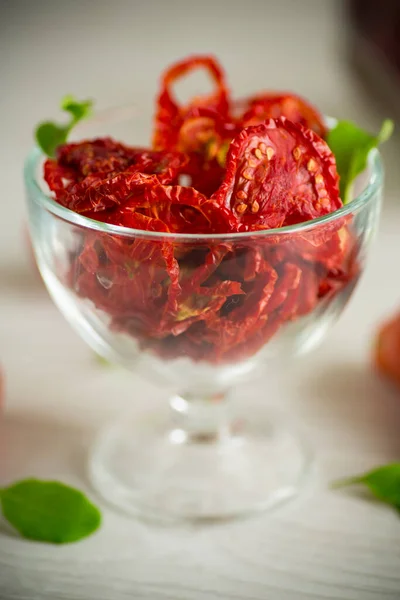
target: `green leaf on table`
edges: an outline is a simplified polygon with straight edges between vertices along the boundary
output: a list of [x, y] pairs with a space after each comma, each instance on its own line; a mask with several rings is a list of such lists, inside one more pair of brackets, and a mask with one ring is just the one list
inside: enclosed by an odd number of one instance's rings
[[364, 474], [358, 475], [334, 482], [332, 487], [337, 488], [359, 484], [367, 486], [374, 496], [383, 502], [391, 505], [400, 510], [400, 463], [393, 463], [379, 467]]
[[93, 103], [90, 99], [80, 102], [76, 100], [73, 96], [68, 95], [63, 98], [61, 102], [61, 109], [70, 114], [70, 121], [65, 125], [61, 125], [48, 121], [40, 123], [35, 132], [35, 138], [40, 148], [50, 157], [54, 157], [56, 149], [58, 146], [66, 142], [69, 134], [72, 129], [77, 123], [91, 114]]
[[84, 494], [76, 489], [56, 481], [44, 481], [31, 478], [23, 480], [1, 490], [0, 495], [0, 502], [4, 518], [24, 537], [33, 540], [61, 544], [78, 541], [88, 536], [97, 530], [101, 523], [101, 514], [98, 508], [90, 502]]
[[371, 150], [389, 139], [392, 134], [394, 126], [393, 121], [388, 119], [383, 122], [380, 132], [376, 135], [372, 135], [349, 121], [340, 121], [328, 132], [326, 140], [336, 159], [337, 168], [340, 178], [340, 191], [342, 200], [344, 204], [348, 203], [351, 199], [352, 185], [356, 177], [363, 172], [367, 165], [368, 156]]

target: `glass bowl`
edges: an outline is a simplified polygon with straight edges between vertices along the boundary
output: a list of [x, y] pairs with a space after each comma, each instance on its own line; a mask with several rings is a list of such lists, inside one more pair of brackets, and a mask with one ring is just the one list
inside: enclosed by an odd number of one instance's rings
[[[309, 472], [310, 456], [307, 446], [287, 423], [289, 419], [268, 415], [256, 418], [246, 410], [246, 386], [236, 390], [236, 385], [253, 377], [256, 371], [266, 370], [275, 358], [294, 356], [314, 348], [345, 307], [364, 267], [367, 249], [377, 226], [384, 174], [378, 150], [371, 153], [368, 167], [356, 183], [354, 200], [336, 212], [313, 221], [279, 229], [227, 235], [188, 235], [141, 231], [96, 222], [63, 208], [52, 199], [41, 178], [42, 153], [36, 147], [27, 158], [24, 172], [32, 240], [39, 269], [52, 298], [70, 324], [99, 355], [177, 390], [165, 415], [163, 410], [140, 418], [134, 410], [100, 432], [91, 453], [89, 463], [91, 481], [99, 493], [111, 503], [130, 514], [164, 520], [210, 520], [233, 518], [272, 507], [297, 493]], [[79, 139], [107, 134], [136, 145], [146, 144], [150, 125], [134, 107], [98, 114], [75, 133]], [[232, 388], [242, 399], [242, 415], [233, 414], [229, 398]]]

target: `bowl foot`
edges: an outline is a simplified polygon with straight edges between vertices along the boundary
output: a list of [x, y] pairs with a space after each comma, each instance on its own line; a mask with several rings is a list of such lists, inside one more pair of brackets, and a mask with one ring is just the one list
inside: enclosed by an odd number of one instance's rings
[[302, 440], [278, 419], [258, 415], [232, 425], [232, 430], [216, 439], [200, 438], [196, 440], [188, 439], [184, 431], [171, 426], [170, 419], [158, 413], [129, 415], [100, 432], [92, 451], [89, 466], [91, 482], [100, 495], [115, 507], [131, 515], [158, 521], [215, 521], [244, 517], [258, 511], [269, 510], [295, 496], [302, 486], [310, 469], [310, 455]]

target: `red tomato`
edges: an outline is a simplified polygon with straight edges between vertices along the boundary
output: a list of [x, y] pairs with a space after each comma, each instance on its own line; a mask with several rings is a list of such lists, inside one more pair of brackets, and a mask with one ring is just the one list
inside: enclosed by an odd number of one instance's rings
[[378, 371], [393, 381], [400, 385], [400, 313], [383, 325], [379, 331], [375, 346], [373, 359]]

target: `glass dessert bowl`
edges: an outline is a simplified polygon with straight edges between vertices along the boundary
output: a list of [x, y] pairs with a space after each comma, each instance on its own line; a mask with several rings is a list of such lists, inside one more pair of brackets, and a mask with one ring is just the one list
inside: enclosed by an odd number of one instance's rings
[[[170, 402], [172, 418], [164, 417], [161, 410], [142, 419], [136, 410], [100, 434], [90, 457], [90, 473], [93, 484], [108, 501], [130, 513], [166, 520], [226, 519], [271, 507], [297, 493], [308, 471], [309, 456], [304, 445], [283, 420], [250, 409], [248, 402], [241, 402], [241, 415], [234, 414], [230, 391], [262, 370], [276, 358], [294, 356], [315, 346], [346, 305], [362, 271], [367, 247], [377, 224], [383, 176], [379, 153], [370, 150], [390, 137], [393, 123], [386, 119], [378, 135], [371, 135], [349, 121], [328, 122], [311, 103], [293, 93], [266, 91], [240, 99], [231, 96], [223, 68], [214, 56], [192, 55], [170, 66], [162, 75], [153, 117], [148, 120], [133, 107], [100, 113], [82, 126], [81, 121], [90, 115], [92, 102], [65, 97], [60, 107], [69, 114], [69, 124], [40, 123], [35, 139], [47, 158], [35, 149], [28, 158], [25, 171], [31, 230], [38, 265], [52, 297], [71, 324], [98, 354], [178, 390]], [[175, 93], [176, 81], [198, 69], [205, 70], [212, 82], [212, 92], [181, 103]], [[69, 140], [70, 132], [79, 123], [76, 143]]]
[[[246, 413], [246, 387], [242, 387], [242, 415], [233, 417], [229, 403], [229, 391], [267, 367], [273, 357], [298, 355], [314, 347], [341, 313], [353, 291], [364, 266], [367, 248], [376, 228], [380, 208], [383, 174], [379, 151], [371, 152], [367, 169], [356, 182], [354, 200], [338, 210], [314, 220], [280, 228], [230, 234], [177, 234], [128, 228], [96, 221], [60, 206], [43, 185], [40, 169], [44, 158], [39, 149], [34, 149], [26, 160], [25, 173], [30, 229], [38, 266], [52, 298], [70, 324], [99, 355], [174, 388], [179, 392], [170, 399], [170, 414], [139, 418], [134, 411], [100, 433], [90, 455], [90, 474], [93, 485], [110, 503], [131, 514], [166, 520], [228, 519], [271, 507], [296, 494], [305, 479], [310, 462], [307, 447], [281, 419], [266, 415], [265, 422]], [[108, 131], [119, 128], [139, 140], [145, 133], [142, 116], [133, 109], [127, 112], [112, 111], [89, 120], [81, 130], [87, 136], [105, 127]]]

